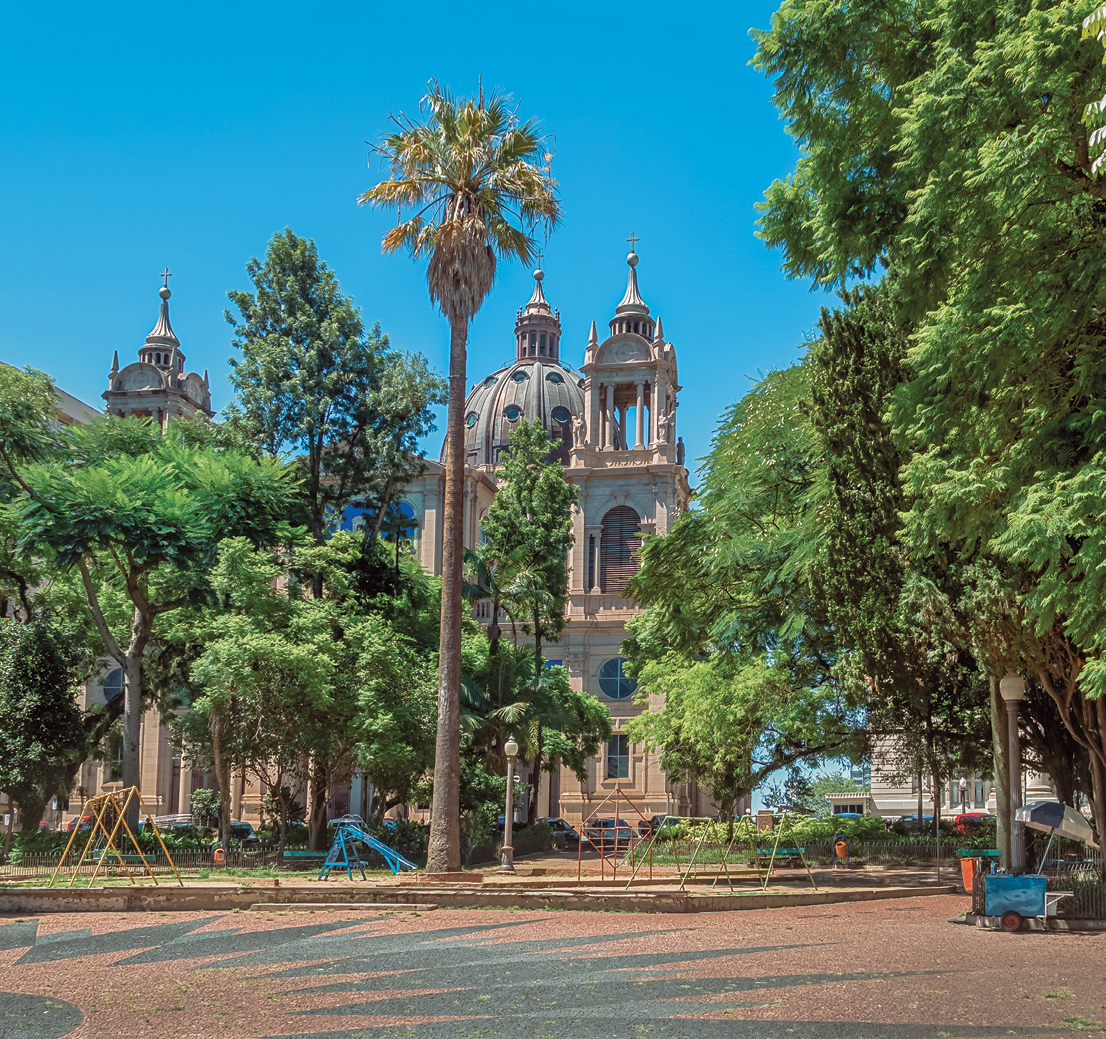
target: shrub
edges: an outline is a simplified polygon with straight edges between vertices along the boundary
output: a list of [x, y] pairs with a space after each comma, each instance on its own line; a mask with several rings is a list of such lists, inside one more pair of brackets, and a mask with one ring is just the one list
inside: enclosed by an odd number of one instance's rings
[[[19, 863], [24, 855], [40, 854], [51, 852], [63, 852], [72, 834], [68, 832], [60, 832], [37, 829], [14, 834], [10, 859], [13, 864]], [[89, 831], [81, 831], [74, 843], [74, 848], [84, 847], [82, 842], [87, 842]]]
[[191, 812], [195, 823], [200, 826], [210, 827], [216, 825], [220, 805], [219, 792], [213, 789], [200, 789], [192, 792], [190, 799]]

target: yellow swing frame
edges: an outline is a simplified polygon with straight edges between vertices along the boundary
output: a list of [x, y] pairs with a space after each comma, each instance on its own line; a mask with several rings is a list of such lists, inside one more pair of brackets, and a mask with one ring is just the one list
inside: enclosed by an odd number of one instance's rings
[[[69, 886], [73, 886], [98, 833], [103, 834], [106, 844], [95, 866], [87, 887], [91, 888], [111, 851], [133, 885], [136, 880], [115, 845], [115, 839], [121, 825], [150, 877], [157, 886], [158, 880], [126, 821], [125, 815], [133, 800], [136, 799], [158, 841], [179, 884], [184, 885], [170, 854], [137, 786], [133, 786], [98, 795], [86, 801], [81, 817], [89, 813], [93, 820], [88, 837], [80, 854], [70, 867], [73, 871]], [[81, 830], [79, 819], [48, 885], [53, 887]], [[109, 832], [104, 820], [109, 820], [114, 809], [114, 824]]]

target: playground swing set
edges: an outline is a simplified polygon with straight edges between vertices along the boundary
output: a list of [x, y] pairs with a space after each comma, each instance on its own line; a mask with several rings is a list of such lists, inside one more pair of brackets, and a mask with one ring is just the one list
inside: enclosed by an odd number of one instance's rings
[[[79, 835], [85, 832], [79, 825], [75, 826], [48, 886], [52, 888], [62, 870], [73, 870], [68, 886], [73, 886], [84, 865], [94, 865], [88, 885], [90, 889], [103, 868], [121, 866], [133, 885], [136, 881], [127, 864], [140, 862], [146, 873], [157, 886], [157, 877], [126, 820], [126, 815], [134, 800], [145, 815], [147, 824], [154, 834], [178, 883], [184, 885], [169, 852], [137, 786], [132, 786], [95, 796], [85, 803], [82, 815], [91, 817], [87, 840], [80, 854], [66, 864]], [[120, 852], [115, 843], [122, 826], [134, 852]], [[98, 837], [102, 838], [103, 843], [98, 843]]]

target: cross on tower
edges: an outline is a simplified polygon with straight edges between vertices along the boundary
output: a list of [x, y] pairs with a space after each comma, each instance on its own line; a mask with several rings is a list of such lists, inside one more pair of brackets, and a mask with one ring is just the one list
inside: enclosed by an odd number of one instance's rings
[[630, 238], [626, 239], [631, 245], [631, 252], [635, 251], [634, 247], [636, 243], [640, 239], [632, 232]]
[[168, 271], [167, 265], [161, 275], [163, 278], [163, 287], [167, 287], [167, 278], [173, 274]]
[[537, 252], [537, 265], [538, 269], [541, 269], [541, 262], [543, 258], [543, 254], [540, 248]]

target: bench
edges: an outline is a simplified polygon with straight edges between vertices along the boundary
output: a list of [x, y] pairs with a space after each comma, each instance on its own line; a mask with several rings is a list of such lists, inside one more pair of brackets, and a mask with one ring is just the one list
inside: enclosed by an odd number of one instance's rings
[[1000, 854], [999, 850], [991, 849], [957, 849], [957, 856], [963, 858], [998, 858]]
[[299, 850], [295, 851], [286, 851], [282, 853], [282, 860], [302, 860], [306, 861], [315, 860], [325, 860], [329, 852], [303, 851]]
[[[104, 858], [103, 865], [108, 866], [112, 866], [121, 864], [132, 865], [143, 865], [143, 858], [136, 854], [127, 854], [119, 855], [113, 852], [109, 852]], [[84, 863], [94, 865], [100, 862], [101, 852], [84, 858]], [[145, 861], [152, 862], [153, 858], [152, 855]]]
[[775, 849], [757, 847], [756, 852], [757, 858], [767, 858], [770, 862], [774, 851], [776, 861], [786, 858], [793, 864], [795, 859], [802, 859], [805, 854], [805, 847], [780, 847]]

